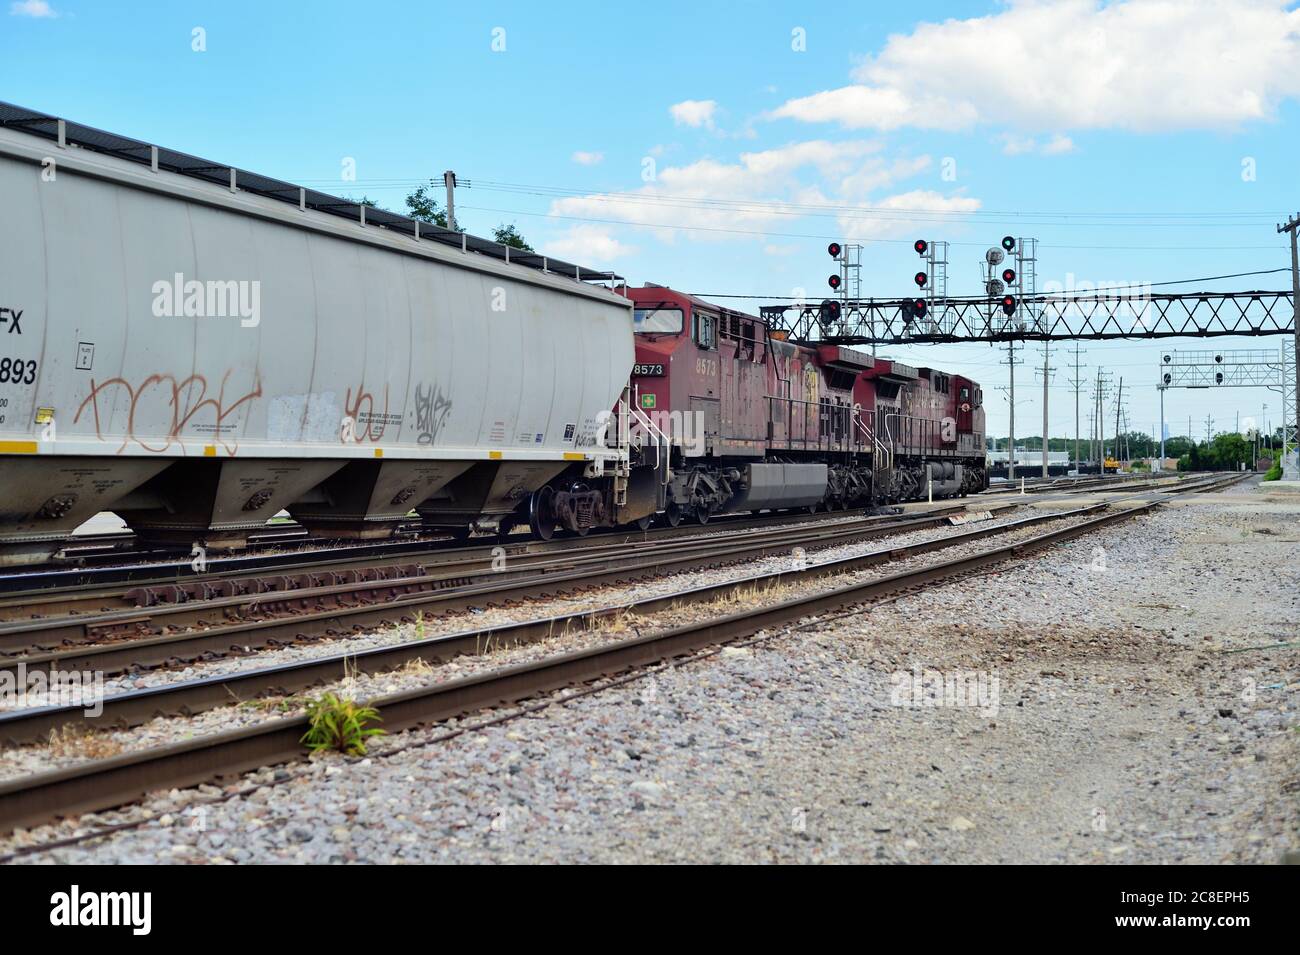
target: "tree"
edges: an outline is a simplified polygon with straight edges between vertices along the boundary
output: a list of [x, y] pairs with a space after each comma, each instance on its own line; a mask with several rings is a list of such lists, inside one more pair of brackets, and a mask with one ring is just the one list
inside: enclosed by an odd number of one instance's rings
[[405, 202], [410, 216], [417, 220], [447, 228], [447, 219], [445, 211], [441, 210], [432, 190], [443, 187], [441, 183], [435, 180], [430, 180], [428, 184], [420, 186], [406, 197]]
[[503, 223], [494, 229], [493, 236], [496, 242], [524, 252], [535, 252], [534, 248], [519, 234], [514, 224], [507, 225]]

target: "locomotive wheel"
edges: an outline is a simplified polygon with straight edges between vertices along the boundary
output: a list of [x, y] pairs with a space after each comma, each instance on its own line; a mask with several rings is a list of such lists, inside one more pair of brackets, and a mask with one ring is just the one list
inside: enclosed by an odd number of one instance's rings
[[807, 506], [806, 510], [809, 515], [814, 515], [817, 513], [819, 504], [814, 503]]
[[529, 525], [534, 536], [543, 541], [551, 540], [554, 535], [556, 522], [553, 509], [554, 491], [550, 486], [544, 486], [531, 495], [529, 507]]
[[694, 512], [695, 520], [701, 525], [707, 525], [711, 515], [706, 507], [697, 507]]
[[652, 516], [647, 516], [639, 519], [634, 523], [636, 527], [643, 532], [648, 531], [652, 523]]
[[664, 521], [671, 527], [676, 527], [680, 525], [683, 516], [681, 506], [674, 502], [670, 502], [664, 512]]

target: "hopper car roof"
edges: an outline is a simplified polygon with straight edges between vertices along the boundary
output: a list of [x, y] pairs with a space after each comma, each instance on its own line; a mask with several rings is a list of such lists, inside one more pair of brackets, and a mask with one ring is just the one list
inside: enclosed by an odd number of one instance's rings
[[[73, 122], [0, 101], [0, 127], [153, 167], [194, 178], [225, 186], [236, 184], [239, 190], [359, 222], [363, 204], [244, 170]], [[578, 266], [561, 260], [513, 249], [491, 240], [468, 235], [374, 207], [365, 207], [365, 222], [414, 237], [461, 248], [515, 264], [583, 281], [614, 281], [622, 278], [612, 272]]]

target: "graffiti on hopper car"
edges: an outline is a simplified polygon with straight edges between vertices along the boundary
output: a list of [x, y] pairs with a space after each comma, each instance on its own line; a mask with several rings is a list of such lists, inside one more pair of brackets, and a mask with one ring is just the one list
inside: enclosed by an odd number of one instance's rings
[[435, 385], [430, 385], [426, 391], [422, 385], [416, 384], [414, 401], [419, 444], [434, 444], [452, 408], [452, 401]]
[[[98, 440], [106, 440], [104, 430], [118, 400], [124, 398], [129, 404], [126, 429], [116, 453], [121, 453], [132, 441], [149, 452], [162, 453], [179, 444], [184, 453], [184, 431], [189, 428], [190, 438], [201, 437], [206, 441], [220, 442], [230, 455], [236, 452], [239, 443], [233, 435], [233, 424], [226, 421], [243, 406], [262, 396], [260, 381], [256, 381], [252, 389], [236, 398], [227, 397], [227, 384], [231, 371], [226, 371], [215, 395], [209, 395], [209, 383], [204, 375], [194, 374], [179, 380], [171, 374], [153, 374], [134, 385], [125, 378], [117, 377], [96, 383], [92, 378], [90, 392], [80, 405], [73, 419], [75, 425], [85, 412], [93, 422]], [[165, 429], [155, 426], [160, 420], [169, 422]]]
[[[354, 424], [350, 440], [355, 443], [374, 442], [381, 440], [389, 424], [401, 425], [400, 415], [389, 414], [389, 401], [388, 386], [384, 385], [382, 411], [371, 391], [367, 391], [364, 380], [358, 385], [354, 401], [352, 388], [348, 386], [344, 406], [345, 418], [351, 419]], [[346, 442], [349, 437], [340, 437]]]

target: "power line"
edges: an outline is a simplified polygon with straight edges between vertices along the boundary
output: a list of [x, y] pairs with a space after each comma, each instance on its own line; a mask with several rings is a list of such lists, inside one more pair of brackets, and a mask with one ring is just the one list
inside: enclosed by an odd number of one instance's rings
[[[1006, 216], [1020, 223], [1052, 224], [1051, 219], [1070, 220], [1059, 224], [1072, 224], [1139, 226], [1154, 225], [1182, 228], [1195, 223], [1184, 221], [1169, 223], [1123, 222], [1076, 222], [1072, 220], [1143, 219], [1250, 219], [1267, 220], [1275, 217], [1273, 212], [1176, 212], [1099, 212], [921, 208], [906, 209], [882, 205], [798, 202], [773, 199], [736, 199], [624, 190], [605, 190], [516, 183], [481, 179], [460, 180], [461, 185], [486, 191], [551, 198], [580, 198], [596, 201], [654, 204], [683, 207], [767, 210], [773, 214], [810, 215], [863, 215], [894, 220], [914, 221], [917, 216], [933, 215], [948, 218]], [[349, 181], [353, 187], [396, 189], [416, 187], [425, 183], [426, 179], [394, 178]], [[315, 180], [298, 176], [294, 181], [306, 183], [336, 183], [337, 179]], [[1208, 227], [1223, 228], [1224, 222], [1201, 223]], [[1255, 222], [1242, 222], [1241, 227], [1254, 226]]]
[[[464, 208], [506, 215], [658, 229], [782, 238], [813, 239], [818, 241], [843, 240], [848, 237], [842, 233], [830, 234], [788, 233], [769, 230], [743, 229], [684, 225], [672, 222], [656, 222], [622, 219], [613, 219], [532, 212], [491, 207], [463, 206]], [[1075, 250], [1112, 251], [1277, 251], [1285, 247], [1279, 245], [1262, 245], [1252, 246], [1237, 244], [1222, 246], [1170, 246], [1077, 245], [1053, 243], [1053, 248]], [[854, 242], [884, 244], [912, 244], [909, 239], [851, 236]], [[950, 245], [985, 248], [987, 242], [954, 242]]]

